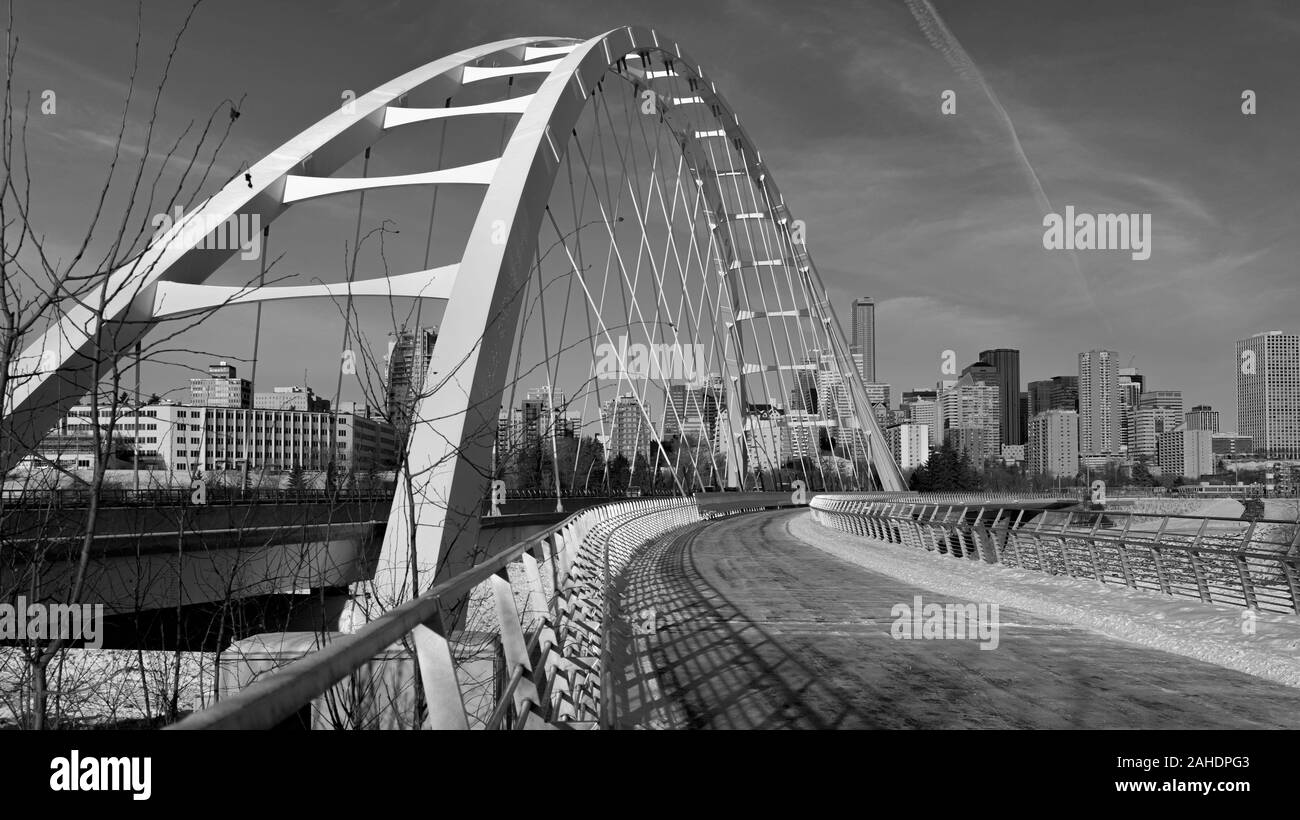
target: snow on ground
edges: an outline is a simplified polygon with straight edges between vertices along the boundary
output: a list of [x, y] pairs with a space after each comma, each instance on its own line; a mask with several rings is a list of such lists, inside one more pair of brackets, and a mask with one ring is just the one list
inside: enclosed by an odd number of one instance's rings
[[935, 592], [977, 603], [991, 603], [1082, 626], [1110, 637], [1226, 667], [1300, 689], [1300, 616], [1261, 612], [1253, 616], [1255, 634], [1244, 634], [1246, 609], [1179, 599], [1119, 586], [958, 559], [935, 553], [858, 537], [816, 523], [810, 512], [790, 519], [789, 530], [795, 537], [853, 564]]

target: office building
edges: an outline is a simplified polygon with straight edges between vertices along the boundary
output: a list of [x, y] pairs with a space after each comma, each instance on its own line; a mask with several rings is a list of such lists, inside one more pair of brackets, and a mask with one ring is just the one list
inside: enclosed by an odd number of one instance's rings
[[820, 367], [820, 351], [814, 350], [806, 354], [801, 368], [793, 371], [793, 377], [794, 385], [791, 389], [790, 410], [799, 411], [814, 414], [819, 413], [818, 394], [818, 374]]
[[1117, 377], [1120, 405], [1121, 427], [1121, 449], [1125, 452], [1132, 452], [1136, 445], [1135, 415], [1140, 405], [1140, 397], [1144, 389], [1145, 379], [1134, 367], [1119, 368]]
[[[109, 456], [109, 468], [169, 469], [176, 414], [181, 405], [166, 402], [136, 408], [124, 406], [98, 408], [100, 451]], [[72, 407], [23, 462], [27, 466], [53, 464], [68, 469], [84, 469], [97, 467], [94, 426], [91, 421], [93, 408], [86, 404]]]
[[1182, 394], [1181, 390], [1160, 390], [1156, 391], [1145, 391], [1140, 394], [1139, 401], [1139, 409], [1147, 409], [1151, 408], [1168, 409], [1183, 413], [1184, 407]]
[[1213, 433], [1208, 430], [1189, 430], [1181, 425], [1161, 434], [1158, 441], [1158, 461], [1163, 476], [1180, 476], [1190, 479], [1197, 479], [1204, 475], [1212, 475], [1215, 471], [1215, 461], [1212, 442]]
[[1208, 430], [1214, 433], [1219, 432], [1219, 413], [1207, 405], [1198, 405], [1193, 407], [1185, 415], [1185, 426], [1190, 430]]
[[1145, 377], [1134, 367], [1118, 368], [1118, 380], [1121, 385], [1132, 385], [1137, 395], [1140, 395], [1145, 389]]
[[[981, 465], [985, 459], [996, 459], [1000, 457], [1001, 448], [1000, 433], [1000, 391], [996, 384], [974, 381], [971, 374], [966, 374], [950, 388], [943, 391], [938, 402], [937, 423], [941, 431], [940, 442], [949, 440], [948, 430], [966, 429], [978, 429], [983, 431], [979, 439], [978, 454], [971, 457], [974, 464]], [[970, 432], [959, 434], [959, 441], [969, 449], [974, 447], [974, 439]]]
[[875, 382], [877, 378], [876, 361], [875, 304], [873, 299], [869, 297], [854, 299], [852, 319], [852, 341], [850, 353], [861, 355], [860, 376], [863, 383]]
[[913, 469], [928, 462], [930, 450], [930, 428], [924, 424], [903, 423], [886, 429], [885, 432], [889, 448], [901, 470]]
[[995, 379], [1000, 391], [1000, 426], [1001, 444], [1021, 444], [1024, 440], [1021, 434], [1022, 423], [1020, 399], [1021, 389], [1019, 350], [1000, 348], [982, 351], [979, 355], [981, 361], [995, 367]]
[[[410, 427], [415, 406], [418, 400], [426, 390], [425, 378], [437, 338], [437, 328], [421, 328], [417, 331], [409, 331], [404, 327], [395, 333], [390, 333], [385, 378], [386, 414], [395, 427], [400, 441], [404, 444]], [[432, 390], [434, 385], [429, 385], [427, 389]]]
[[650, 404], [638, 401], [632, 393], [626, 393], [605, 402], [602, 408], [602, 418], [607, 434], [606, 457], [611, 459], [621, 454], [634, 465], [636, 455], [649, 453], [653, 433], [649, 422], [650, 416]]
[[772, 473], [789, 461], [791, 456], [790, 433], [783, 414], [774, 408], [769, 408], [759, 412], [748, 414], [745, 420], [744, 436], [749, 470]]
[[1236, 371], [1238, 415], [1238, 433], [1251, 437], [1256, 452], [1267, 458], [1284, 459], [1300, 458], [1300, 335], [1278, 331], [1267, 331], [1236, 341]]
[[997, 367], [987, 361], [979, 360], [963, 368], [961, 376], [971, 382], [982, 382], [997, 385], [999, 374]]
[[[294, 410], [308, 412], [328, 412], [330, 408], [330, 400], [315, 395], [311, 388], [303, 386], [276, 387], [270, 392], [254, 392], [253, 397], [253, 409]], [[367, 415], [365, 412], [357, 415]]]
[[1107, 350], [1092, 350], [1078, 355], [1079, 437], [1080, 453], [1090, 455], [1119, 453], [1122, 442], [1121, 431], [1121, 418], [1118, 385], [1118, 353]]
[[1032, 474], [1043, 474], [1054, 477], [1071, 477], [1077, 475], [1079, 468], [1079, 414], [1073, 410], [1051, 409], [1035, 415], [1029, 420], [1029, 439], [1026, 445], [1026, 461], [1028, 471]]
[[791, 459], [815, 459], [819, 456], [820, 438], [819, 418], [815, 415], [801, 410], [792, 410], [785, 415], [785, 422], [787, 429]]
[[850, 356], [853, 370], [859, 374], [860, 379], [864, 377], [865, 369], [865, 355], [858, 353], [851, 353]]
[[713, 374], [702, 385], [674, 384], [669, 386], [662, 426], [665, 441], [682, 438], [699, 442], [712, 442], [716, 440], [719, 415], [725, 413], [726, 392], [721, 375]]
[[252, 386], [248, 380], [236, 377], [236, 368], [224, 361], [208, 367], [208, 378], [190, 378], [190, 405], [199, 406], [237, 408], [248, 408], [251, 402]]
[[[383, 413], [378, 408], [373, 406], [368, 403], [351, 400], [341, 400], [338, 404], [337, 413], [347, 415], [352, 415], [372, 419], [384, 419]], [[329, 411], [329, 401], [325, 399], [319, 399], [325, 405], [318, 410]]]
[[[120, 408], [109, 453], [116, 454], [119, 467], [132, 467], [133, 452], [138, 449], [141, 468], [156, 468], [187, 472], [241, 469], [247, 460], [249, 468], [284, 471], [299, 467], [306, 470], [324, 470], [332, 464], [338, 470], [392, 469], [396, 462], [396, 443], [392, 426], [385, 421], [344, 414], [214, 406], [159, 404], [132, 409]], [[67, 454], [82, 453], [75, 461], [91, 461], [91, 407], [74, 407], [41, 447], [64, 452], [58, 459], [71, 462]], [[100, 427], [107, 431], [108, 409], [100, 409]]]
[[1152, 407], [1139, 408], [1134, 415], [1133, 442], [1128, 454], [1133, 457], [1143, 456], [1156, 457], [1159, 437], [1167, 432], [1184, 425], [1185, 417], [1180, 407]]
[[873, 382], [864, 384], [864, 389], [869, 403], [873, 406], [882, 404], [889, 408], [891, 401], [891, 385], [887, 383], [877, 383]]
[[1034, 381], [1028, 384], [1027, 398], [1028, 402], [1028, 416], [1032, 416], [1048, 410], [1068, 410], [1077, 412], [1079, 408], [1078, 393], [1078, 376], [1055, 376], [1050, 379]]
[[1216, 457], [1225, 458], [1234, 458], [1251, 454], [1254, 449], [1251, 437], [1231, 432], [1212, 432], [1211, 436], [1212, 442], [1212, 451]]
[[905, 400], [902, 407], [908, 421], [913, 424], [927, 426], [929, 433], [929, 445], [936, 448], [942, 443], [941, 434], [941, 429], [938, 424], [938, 401], [934, 398], [916, 398], [910, 401]]

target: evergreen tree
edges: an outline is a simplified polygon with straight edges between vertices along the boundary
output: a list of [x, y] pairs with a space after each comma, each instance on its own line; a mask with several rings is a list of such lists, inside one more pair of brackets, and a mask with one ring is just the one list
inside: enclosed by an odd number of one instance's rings
[[609, 485], [611, 492], [622, 493], [627, 489], [631, 475], [631, 470], [629, 461], [623, 454], [619, 453], [608, 464], [609, 478]]
[[957, 483], [959, 478], [958, 471], [960, 460], [959, 456], [951, 441], [945, 441], [938, 450], [929, 458], [930, 492], [950, 491], [958, 488]]
[[654, 483], [654, 476], [649, 462], [644, 453], [638, 452], [635, 457], [633, 474], [634, 480], [629, 483], [640, 488], [643, 493], [648, 493], [653, 491]]
[[1145, 460], [1139, 460], [1132, 468], [1131, 480], [1134, 485], [1141, 486], [1159, 486], [1160, 482], [1151, 473]]
[[923, 492], [931, 491], [932, 479], [928, 464], [926, 464], [920, 465], [913, 470], [909, 482], [909, 488], [914, 491]]
[[932, 453], [926, 464], [914, 469], [910, 482], [910, 489], [921, 492], [967, 491], [977, 491], [983, 488], [983, 481], [978, 469], [974, 466], [966, 452], [958, 452], [950, 441], [945, 441], [941, 447]]
[[962, 491], [977, 491], [982, 489], [983, 482], [979, 471], [972, 462], [968, 452], [963, 450], [959, 455], [955, 471], [955, 489]]

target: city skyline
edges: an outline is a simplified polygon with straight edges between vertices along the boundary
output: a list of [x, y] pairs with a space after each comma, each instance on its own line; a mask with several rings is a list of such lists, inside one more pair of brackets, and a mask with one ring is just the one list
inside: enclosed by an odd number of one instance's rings
[[[964, 82], [929, 44], [905, 8], [881, 5], [796, 10], [777, 4], [724, 4], [714, 11], [681, 2], [658, 5], [655, 23], [716, 60], [725, 80], [745, 75], [749, 83], [727, 83], [804, 219], [834, 305], [868, 289], [877, 305], [878, 380], [903, 388], [934, 383], [944, 350], [1020, 349], [1023, 375], [1049, 376], [1080, 349], [1139, 351], [1137, 366], [1198, 401], [1225, 409], [1224, 425], [1236, 426], [1232, 387], [1206, 361], [1231, 366], [1213, 326], [1232, 339], [1286, 326], [1295, 243], [1277, 206], [1300, 182], [1286, 142], [1300, 114], [1283, 104], [1279, 81], [1289, 36], [1300, 30], [1300, 15], [1280, 4], [1182, 4], [1158, 17], [1175, 35], [1157, 45], [1135, 43], [1125, 3], [1095, 3], [1085, 15], [1064, 4], [1020, 3], [995, 22], [960, 4], [938, 2], [936, 7], [1006, 108], [1053, 208], [1152, 212], [1155, 252], [1143, 263], [1114, 252], [1048, 252], [1040, 247], [1042, 210], [1005, 124], [980, 88]], [[228, 15], [202, 10], [171, 77], [174, 96], [160, 111], [160, 126], [179, 126], [240, 89], [253, 88], [218, 175], [223, 178], [318, 117], [321, 104], [412, 66], [424, 55], [530, 28], [541, 11], [513, 8], [508, 22], [489, 4], [454, 4], [453, 26], [421, 26], [426, 11], [392, 6], [352, 18], [337, 12], [317, 26], [288, 11], [234, 2]], [[24, 36], [18, 63], [20, 86], [61, 92], [59, 121], [32, 120], [35, 161], [47, 173], [42, 206], [56, 226], [75, 227], [85, 216], [81, 181], [105, 158], [102, 137], [129, 68], [130, 23], [93, 7], [72, 19], [37, 4], [18, 5]], [[337, 367], [315, 329], [319, 311], [309, 304], [276, 306], [277, 326], [264, 328], [266, 341], [284, 356], [261, 363], [271, 382], [297, 382], [303, 369], [327, 384]], [[287, 245], [274, 233], [271, 252], [290, 251], [293, 275], [342, 278], [337, 231], [324, 242]], [[591, 29], [622, 24], [632, 6], [612, 1], [594, 10], [554, 4], [546, 9], [546, 27]], [[252, 311], [232, 310], [223, 329], [197, 328], [195, 347], [235, 363], [249, 354], [230, 342], [248, 337]], [[791, 46], [828, 82], [807, 88], [756, 55]], [[176, 9], [148, 4], [144, 23], [154, 50], [179, 22]], [[1043, 64], [1030, 45], [1048, 31], [1076, 56], [1069, 65]], [[256, 42], [277, 42], [233, 61], [224, 45], [248, 35], [239, 20], [257, 18]], [[1207, 61], [1205, 83], [1170, 82], [1170, 66]], [[144, 367], [146, 387], [176, 382], [160, 362]], [[382, 51], [365, 45], [380, 30], [408, 32]], [[1245, 87], [1260, 95], [1258, 120], [1238, 110]], [[944, 89], [957, 92], [957, 114], [944, 118], [938, 107]], [[363, 306], [359, 314], [379, 333], [381, 311]], [[273, 64], [327, 66], [310, 72], [274, 70]], [[883, 107], [892, 117], [842, 116]], [[90, 39], [119, 42], [116, 48], [85, 48]], [[244, 264], [222, 281], [247, 281]], [[359, 266], [377, 267], [379, 255], [367, 252]], [[1150, 106], [1153, 82], [1165, 105]], [[1082, 106], [1091, 112], [1085, 124], [1073, 112]], [[813, 51], [804, 42], [815, 37], [826, 45]], [[363, 399], [347, 386], [339, 399]], [[379, 155], [378, 169], [397, 160]], [[922, 228], [932, 242], [914, 241]], [[1095, 79], [1078, 83], [1079, 69]]]

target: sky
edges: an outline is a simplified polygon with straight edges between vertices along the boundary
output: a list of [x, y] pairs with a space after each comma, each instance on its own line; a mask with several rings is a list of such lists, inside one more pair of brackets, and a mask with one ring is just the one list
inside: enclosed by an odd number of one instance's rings
[[[199, 6], [179, 46], [160, 109], [149, 159], [163, 165], [165, 148], [190, 126], [199, 129], [221, 101], [244, 99], [204, 194], [326, 115], [348, 88], [359, 94], [425, 62], [480, 43], [524, 35], [589, 37], [628, 23], [652, 26], [680, 41], [713, 77], [760, 149], [795, 216], [806, 221], [808, 243], [847, 331], [851, 298], [871, 295], [877, 302], [877, 372], [895, 391], [935, 385], [945, 350], [955, 350], [960, 368], [987, 348], [1019, 348], [1024, 381], [1077, 372], [1078, 351], [1110, 348], [1145, 375], [1150, 389], [1182, 389], [1186, 405], [1210, 404], [1222, 412], [1225, 430], [1236, 424], [1234, 340], [1266, 330], [1300, 331], [1296, 308], [1300, 166], [1294, 147], [1300, 128], [1300, 6], [1283, 2], [1174, 2], [1022, 0], [933, 2], [939, 17], [970, 61], [923, 29], [906, 2], [565, 2], [308, 2], [208, 0]], [[15, 2], [18, 92], [31, 92], [29, 132], [34, 211], [51, 247], [66, 259], [82, 236], [111, 153], [131, 68], [136, 21], [134, 2]], [[266, 309], [257, 387], [301, 383], [304, 371], [319, 393], [333, 394], [341, 322], [328, 304], [280, 303]], [[269, 255], [285, 254], [275, 273], [340, 281], [354, 212], [341, 207], [277, 220]], [[1151, 214], [1151, 256], [1142, 262], [1119, 250], [1049, 251], [1042, 246], [1046, 205], [1056, 212]], [[162, 355], [143, 370], [146, 389], [165, 393], [215, 357], [249, 356], [253, 310], [230, 310], [184, 337], [186, 352]], [[180, 2], [144, 2], [142, 86], [151, 93], [186, 9]], [[138, 99], [126, 133], [127, 151], [143, 157], [148, 99]], [[256, 263], [228, 265], [212, 282], [240, 283], [256, 275]], [[415, 172], [395, 155], [384, 155], [371, 173]], [[57, 92], [56, 114], [40, 115], [41, 92]], [[1242, 93], [1255, 92], [1256, 114], [1242, 114]], [[955, 92], [956, 114], [941, 112], [943, 92]], [[373, 244], [357, 265], [380, 264]]]

